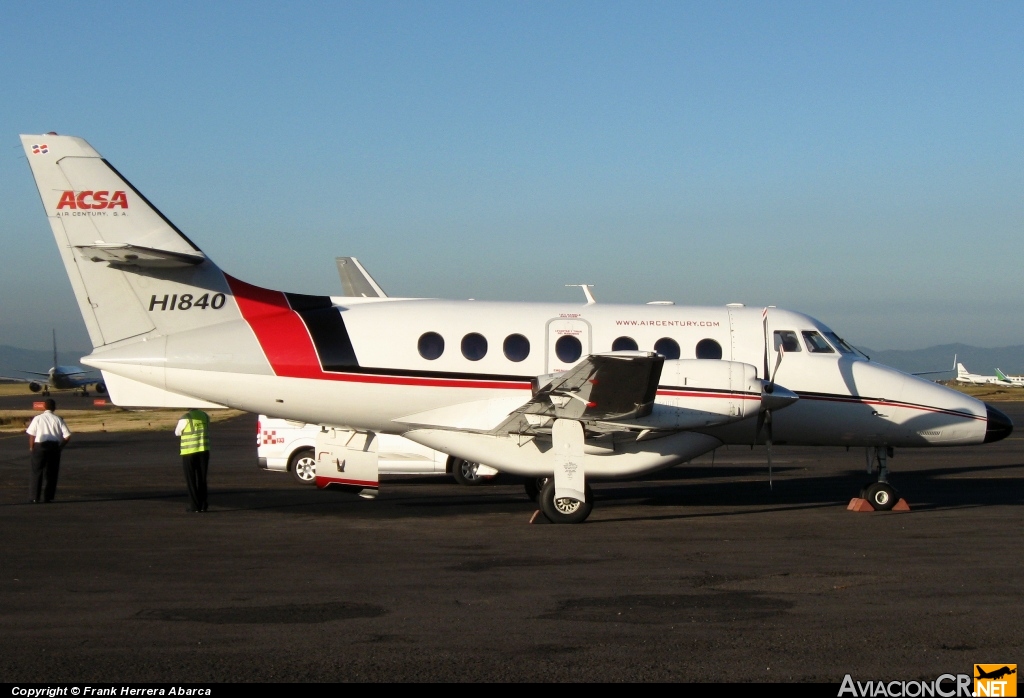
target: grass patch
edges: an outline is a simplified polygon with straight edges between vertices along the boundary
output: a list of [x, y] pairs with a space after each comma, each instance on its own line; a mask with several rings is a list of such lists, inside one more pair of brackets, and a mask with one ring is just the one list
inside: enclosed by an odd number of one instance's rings
[[946, 386], [980, 400], [998, 402], [1011, 402], [1024, 401], [1024, 387], [1006, 387], [995, 385], [977, 385], [961, 384], [953, 382], [944, 384]]
[[[63, 410], [58, 408], [57, 414], [63, 418], [72, 432], [119, 432], [142, 431], [172, 431], [185, 409], [127, 410], [115, 407], [108, 410]], [[0, 433], [14, 433], [23, 432], [33, 417], [40, 413], [34, 410], [0, 410]], [[246, 413], [232, 409], [212, 409], [207, 412], [213, 423], [236, 417]]]

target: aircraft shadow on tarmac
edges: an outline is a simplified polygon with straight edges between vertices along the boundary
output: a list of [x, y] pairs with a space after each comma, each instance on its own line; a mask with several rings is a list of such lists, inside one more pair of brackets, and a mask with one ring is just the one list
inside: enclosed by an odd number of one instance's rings
[[[633, 520], [748, 515], [785, 510], [842, 507], [872, 478], [859, 469], [842, 473], [830, 472], [819, 477], [787, 477], [787, 472], [802, 471], [804, 467], [777, 467], [774, 488], [769, 490], [765, 468], [719, 466], [672, 469], [646, 481], [596, 483], [593, 490], [602, 510], [613, 518], [599, 517], [596, 521]], [[492, 483], [470, 490], [436, 477], [408, 478], [382, 483], [384, 494], [376, 501], [365, 501], [350, 493], [316, 490], [310, 487], [290, 486], [267, 488], [211, 489], [211, 507], [221, 510], [275, 511], [318, 516], [343, 515], [374, 518], [443, 517], [463, 513], [482, 514], [515, 513], [536, 509], [535, 504], [510, 486], [516, 486], [521, 480], [510, 476], [499, 476]], [[1024, 503], [1024, 477], [1004, 477], [997, 474], [1009, 470], [1024, 471], [1024, 463], [915, 470], [893, 474], [893, 484], [910, 497], [914, 511], [975, 506], [1019, 505]], [[613, 511], [635, 508], [628, 516], [616, 516]], [[668, 507], [683, 507], [679, 513], [661, 513]], [[728, 507], [728, 511], [708, 512], [707, 507]], [[634, 510], [650, 507], [651, 517]], [[165, 496], [182, 498], [181, 493], [168, 492]], [[152, 491], [140, 497], [153, 498]], [[126, 491], [121, 498], [132, 498]]]

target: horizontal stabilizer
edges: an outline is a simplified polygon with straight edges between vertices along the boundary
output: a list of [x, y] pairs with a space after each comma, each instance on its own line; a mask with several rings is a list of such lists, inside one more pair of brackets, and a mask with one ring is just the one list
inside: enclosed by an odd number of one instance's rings
[[125, 243], [109, 243], [97, 242], [90, 245], [79, 245], [75, 246], [88, 260], [95, 262], [104, 262], [121, 267], [178, 268], [193, 266], [202, 263], [207, 258], [201, 252], [187, 253], [151, 248]]

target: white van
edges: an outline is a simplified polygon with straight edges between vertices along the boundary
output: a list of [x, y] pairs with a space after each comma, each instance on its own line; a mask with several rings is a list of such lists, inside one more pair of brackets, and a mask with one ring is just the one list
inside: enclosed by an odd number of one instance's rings
[[[315, 485], [315, 442], [320, 426], [259, 415], [257, 423], [257, 454], [259, 467], [269, 470], [291, 473], [299, 483]], [[424, 475], [433, 474], [451, 474], [458, 483], [465, 485], [478, 485], [499, 473], [494, 468], [444, 454], [399, 436], [378, 434], [379, 473], [383, 475], [396, 474]]]

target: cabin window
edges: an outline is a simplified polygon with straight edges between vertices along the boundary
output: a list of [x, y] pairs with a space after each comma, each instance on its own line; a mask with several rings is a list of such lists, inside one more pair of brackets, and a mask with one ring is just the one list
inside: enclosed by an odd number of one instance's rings
[[580, 341], [577, 337], [570, 335], [563, 335], [555, 342], [555, 352], [558, 359], [565, 364], [569, 364], [578, 360], [582, 353], [582, 345]]
[[461, 343], [461, 350], [464, 357], [471, 361], [477, 361], [483, 359], [487, 352], [488, 346], [486, 338], [482, 335], [478, 333], [469, 333], [464, 336]]
[[703, 359], [720, 360], [723, 355], [723, 351], [721, 345], [713, 339], [708, 338], [700, 341], [696, 346], [696, 359]]
[[443, 337], [435, 332], [426, 332], [418, 339], [418, 351], [422, 358], [429, 360], [436, 360], [443, 354], [445, 343]]
[[528, 357], [530, 350], [530, 344], [528, 339], [524, 336], [520, 334], [511, 334], [505, 338], [503, 345], [503, 352], [506, 358], [514, 362], [520, 362], [524, 360]]
[[679, 345], [676, 341], [670, 338], [660, 338], [654, 345], [654, 350], [663, 356], [668, 360], [674, 360], [679, 359], [681, 353]]
[[774, 348], [776, 352], [783, 350], [790, 353], [801, 351], [799, 341], [796, 332], [792, 331], [777, 331], [774, 332]]
[[825, 333], [825, 335], [834, 347], [842, 354], [857, 354], [856, 350], [844, 340], [835, 333], [830, 331]]
[[638, 343], [632, 338], [623, 336], [615, 339], [612, 344], [612, 351], [624, 351], [631, 350], [633, 351], [638, 350]]
[[814, 353], [836, 353], [832, 348], [818, 332], [814, 331], [802, 331], [804, 342], [809, 352]]

